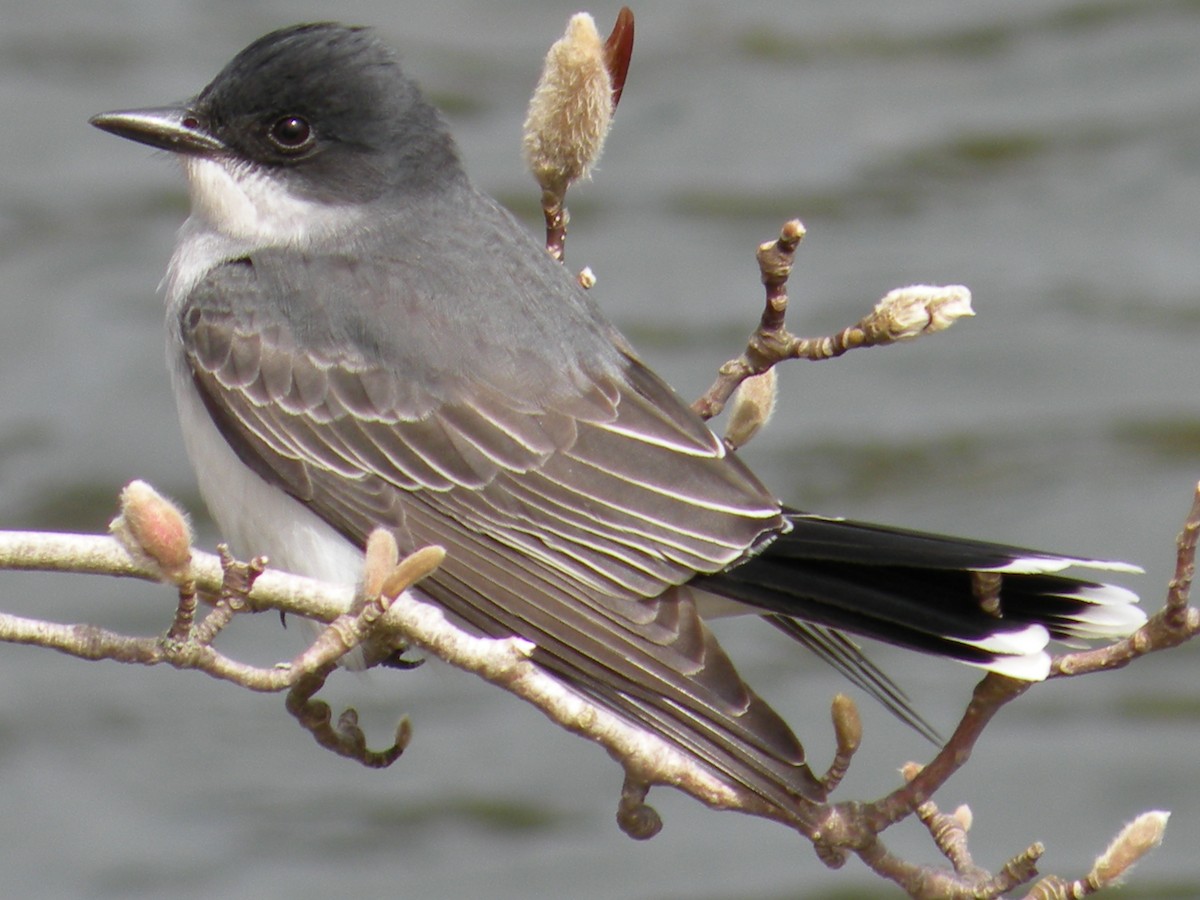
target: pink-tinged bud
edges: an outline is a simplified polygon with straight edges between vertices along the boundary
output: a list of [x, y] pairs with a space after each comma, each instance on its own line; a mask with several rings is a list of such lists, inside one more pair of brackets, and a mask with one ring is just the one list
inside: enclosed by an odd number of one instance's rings
[[125, 487], [120, 496], [121, 514], [110, 524], [110, 530], [131, 552], [143, 554], [159, 566], [164, 575], [173, 580], [180, 578], [187, 572], [191, 559], [192, 534], [186, 516], [171, 502], [160, 495], [147, 483], [136, 479]]
[[615, 107], [613, 81], [608, 68], [605, 46], [590, 15], [579, 12], [569, 20], [566, 32], [549, 50], [540, 79], [531, 100], [524, 128], [523, 148], [526, 162], [535, 179], [542, 188], [561, 198], [571, 183], [586, 177], [601, 153]]
[[1155, 848], [1162, 842], [1170, 813], [1163, 811], [1150, 811], [1142, 814], [1126, 825], [1100, 857], [1096, 861], [1088, 880], [1094, 880], [1101, 888], [1119, 883], [1123, 877], [1146, 853]]
[[366, 544], [363, 575], [363, 592], [366, 597], [379, 597], [384, 584], [395, 568], [399, 560], [399, 551], [394, 537], [390, 531], [377, 527], [369, 536]]

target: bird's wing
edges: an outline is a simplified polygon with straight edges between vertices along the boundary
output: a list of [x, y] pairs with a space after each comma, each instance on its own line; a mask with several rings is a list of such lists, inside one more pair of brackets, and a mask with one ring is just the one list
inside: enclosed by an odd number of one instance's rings
[[[338, 290], [363, 290], [361, 267], [291, 259], [282, 275], [268, 252], [224, 264], [195, 286], [179, 313], [179, 331], [196, 385], [213, 420], [244, 463], [321, 516], [357, 545], [381, 524], [394, 530], [403, 549], [437, 543], [447, 548], [446, 562], [420, 588], [446, 609], [488, 636], [518, 635], [537, 645], [533, 660], [581, 692], [692, 753], [710, 769], [786, 808], [820, 795], [795, 738], [782, 720], [744, 684], [695, 611], [684, 584], [697, 572], [714, 572], [730, 564], [779, 526], [779, 506], [655, 375], [620, 352], [565, 373], [530, 344], [520, 366], [500, 353], [490, 366], [413, 358], [424, 349], [379, 347], [366, 331], [348, 342], [339, 331], [354, 327], [351, 314], [327, 314]], [[405, 310], [409, 327], [438, 326], [418, 319], [429, 310], [414, 301]], [[303, 271], [320, 265], [321, 277], [305, 278]], [[405, 308], [406, 297], [392, 297], [395, 308]]]

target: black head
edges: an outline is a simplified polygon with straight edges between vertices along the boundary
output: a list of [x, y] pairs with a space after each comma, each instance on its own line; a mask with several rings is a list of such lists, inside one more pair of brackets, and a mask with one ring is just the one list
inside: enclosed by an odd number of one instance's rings
[[426, 190], [463, 177], [454, 144], [436, 110], [424, 101], [416, 83], [403, 74], [392, 51], [368, 29], [325, 23], [294, 26], [263, 36], [237, 55], [197, 97], [180, 107], [103, 114], [92, 118], [93, 125], [121, 136], [180, 153], [255, 165], [275, 172], [286, 179], [290, 190], [314, 199], [365, 203], [393, 190]]

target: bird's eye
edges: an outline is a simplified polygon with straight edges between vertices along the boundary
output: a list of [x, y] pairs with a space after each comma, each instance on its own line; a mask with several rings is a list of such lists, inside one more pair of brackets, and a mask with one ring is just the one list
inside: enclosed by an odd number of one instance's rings
[[281, 151], [287, 153], [295, 153], [307, 149], [313, 142], [313, 131], [307, 120], [300, 116], [290, 115], [278, 119], [269, 129], [268, 136], [272, 143]]

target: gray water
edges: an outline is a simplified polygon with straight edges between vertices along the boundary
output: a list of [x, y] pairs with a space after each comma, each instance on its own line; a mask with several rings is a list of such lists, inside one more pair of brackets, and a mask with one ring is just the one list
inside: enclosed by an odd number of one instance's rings
[[[1128, 580], [1157, 609], [1171, 570], [1173, 541], [1200, 470], [1200, 2], [932, 0], [653, 3], [638, 9], [637, 49], [616, 127], [596, 181], [575, 192], [569, 262], [598, 272], [597, 297], [650, 361], [687, 396], [697, 396], [754, 323], [761, 301], [752, 251], [794, 215], [809, 227], [792, 282], [792, 328], [815, 335], [850, 324], [891, 287], [917, 282], [967, 283], [979, 316], [927, 341], [785, 369], [780, 415], [745, 455], [784, 498], [819, 511], [1133, 561], [1148, 573]], [[666, 829], [646, 845], [626, 840], [612, 821], [621, 773], [602, 752], [557, 730], [520, 703], [443, 666], [335, 679], [330, 698], [355, 704], [376, 745], [405, 713], [416, 727], [412, 749], [388, 772], [366, 771], [322, 751], [288, 719], [279, 697], [258, 697], [194, 674], [85, 663], [34, 649], [0, 646], [0, 896], [35, 897], [749, 898], [891, 895], [857, 862], [831, 873], [788, 831], [654, 791]], [[141, 476], [186, 503], [213, 545], [181, 448], [162, 360], [157, 284], [186, 205], [171, 161], [87, 128], [90, 113], [188, 97], [249, 40], [283, 23], [335, 17], [379, 26], [450, 116], [476, 180], [535, 223], [536, 194], [518, 159], [519, 126], [542, 53], [575, 8], [555, 3], [260, 2], [0, 0], [0, 527], [103, 530], [121, 484]], [[1200, 896], [1200, 739], [1197, 648], [1184, 648], [1107, 677], [1038, 687], [1001, 715], [941, 802], [973, 805], [976, 858], [991, 869], [1035, 839], [1047, 842], [1044, 870], [1078, 877], [1123, 821], [1145, 808], [1174, 810], [1166, 845], [1137, 871], [1127, 896]], [[720, 631], [746, 675], [791, 718], [818, 766], [831, 754], [827, 707], [839, 679], [768, 630], [746, 622]], [[167, 592], [113, 581], [0, 575], [0, 610], [152, 634], [170, 620]], [[875, 654], [941, 730], [949, 731], [976, 678], [970, 670], [882, 648]], [[932, 749], [864, 699], [866, 746], [841, 796], [874, 797], [895, 786], [897, 766]], [[302, 638], [265, 617], [239, 625], [224, 647], [262, 663], [294, 654]], [[932, 859], [920, 830], [903, 826], [887, 838], [902, 853]], [[592, 8], [606, 27], [617, 5]]]

